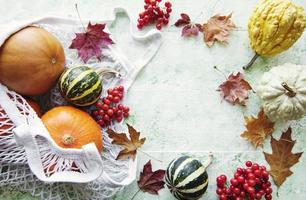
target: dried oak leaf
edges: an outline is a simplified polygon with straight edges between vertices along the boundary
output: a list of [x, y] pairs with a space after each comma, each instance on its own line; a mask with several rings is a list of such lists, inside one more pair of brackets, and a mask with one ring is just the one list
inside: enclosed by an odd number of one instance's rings
[[290, 169], [292, 166], [299, 162], [299, 159], [303, 153], [303, 152], [293, 154], [292, 152], [291, 152], [296, 141], [292, 140], [291, 135], [291, 128], [289, 127], [287, 131], [282, 133], [280, 140], [277, 140], [272, 137], [271, 141], [272, 153], [273, 154], [269, 154], [265, 152], [264, 151], [264, 155], [266, 160], [269, 164], [270, 165], [270, 169], [269, 173], [272, 177], [277, 187], [279, 187], [285, 182], [286, 178], [293, 174], [293, 173]]
[[247, 98], [248, 100], [248, 90], [250, 90], [252, 89], [248, 82], [243, 79], [243, 74], [239, 72], [236, 75], [232, 74], [228, 77], [226, 81], [224, 82], [219, 86], [217, 91], [221, 91], [221, 95], [225, 100], [234, 105], [237, 103], [241, 105], [245, 105], [246, 101]]
[[203, 24], [204, 40], [204, 41], [209, 47], [213, 45], [215, 41], [223, 42], [227, 42], [228, 41], [229, 31], [235, 28], [236, 27], [234, 23], [231, 20], [232, 13], [227, 16], [224, 16], [216, 15], [212, 17], [208, 20], [208, 22]]
[[165, 170], [161, 170], [161, 169], [158, 170], [153, 172], [152, 169], [151, 161], [149, 160], [144, 166], [143, 170], [140, 174], [140, 177], [137, 183], [138, 183], [139, 188], [144, 192], [147, 192], [154, 195], [158, 195], [158, 191], [164, 187], [165, 181], [164, 183]]
[[110, 34], [105, 32], [104, 30], [106, 24], [97, 24], [93, 25], [89, 22], [88, 26], [87, 27], [86, 32], [80, 33], [76, 33], [76, 37], [73, 39], [71, 44], [69, 48], [72, 49], [77, 49], [78, 53], [78, 56], [86, 63], [90, 58], [95, 57], [100, 60], [102, 56], [102, 51], [101, 47], [110, 45], [114, 43], [110, 37]]
[[122, 146], [124, 149], [121, 151], [119, 153], [116, 159], [117, 160], [122, 160], [130, 157], [131, 158], [134, 160], [137, 152], [137, 149], [141, 147], [144, 143], [145, 142], [145, 138], [139, 139], [140, 135], [140, 132], [137, 132], [133, 127], [128, 124], [127, 123], [130, 140], [125, 133], [117, 133], [110, 129], [107, 130], [108, 135], [112, 140], [112, 144], [114, 144]]
[[261, 110], [258, 114], [257, 118], [252, 117], [245, 117], [245, 125], [247, 129], [247, 130], [242, 133], [241, 136], [242, 137], [249, 141], [253, 143], [253, 144], [256, 148], [263, 145], [264, 139], [273, 134], [274, 128], [274, 123], [269, 120], [265, 114], [263, 110]]

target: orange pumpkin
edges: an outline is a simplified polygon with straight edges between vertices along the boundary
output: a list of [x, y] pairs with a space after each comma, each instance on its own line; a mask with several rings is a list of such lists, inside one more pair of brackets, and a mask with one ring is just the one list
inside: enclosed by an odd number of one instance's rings
[[56, 107], [45, 113], [42, 117], [42, 121], [49, 132], [54, 141], [61, 147], [66, 148], [80, 148], [84, 145], [94, 142], [100, 153], [103, 147], [102, 142], [102, 137], [101, 130], [99, 126], [93, 118], [87, 113], [83, 111], [73, 107], [69, 106], [59, 106], [61, 107]]
[[64, 70], [65, 58], [64, 52], [61, 44], [50, 32], [38, 27], [26, 27], [9, 37], [2, 47], [0, 49], [0, 81], [11, 89], [23, 95], [33, 96], [45, 93], [55, 85], [59, 77]]

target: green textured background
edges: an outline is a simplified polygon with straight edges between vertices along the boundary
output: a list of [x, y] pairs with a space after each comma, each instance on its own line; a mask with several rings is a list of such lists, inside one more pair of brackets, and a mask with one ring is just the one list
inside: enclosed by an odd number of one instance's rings
[[[247, 160], [253, 160], [262, 164], [266, 164], [262, 151], [271, 152], [268, 138], [263, 147], [256, 150], [251, 144], [240, 137], [240, 133], [244, 132], [244, 115], [256, 115], [260, 109], [259, 101], [255, 94], [250, 93], [250, 98], [246, 107], [234, 106], [222, 101], [219, 94], [216, 90], [219, 84], [224, 81], [224, 77], [212, 68], [216, 65], [222, 71], [227, 74], [237, 71], [241, 71], [241, 67], [252, 57], [253, 53], [249, 46], [246, 28], [248, 18], [257, 1], [233, 0], [195, 0], [183, 1], [172, 1], [173, 7], [170, 24], [173, 24], [181, 12], [189, 13], [191, 18], [202, 23], [215, 13], [226, 14], [233, 12], [233, 20], [238, 27], [231, 35], [228, 45], [215, 44], [211, 49], [204, 44], [201, 36], [189, 39], [180, 37], [181, 29], [171, 25], [163, 30], [163, 44], [156, 56], [139, 75], [127, 96], [132, 116], [127, 120], [143, 134], [148, 139], [142, 150], [162, 160], [162, 163], [152, 160], [154, 169], [166, 167], [169, 162], [177, 156], [184, 154], [194, 155], [204, 162], [209, 151], [213, 151], [215, 158], [214, 162], [208, 169], [210, 184], [208, 191], [201, 199], [217, 200], [215, 193], [215, 179], [218, 174], [223, 173], [231, 175], [236, 167], [242, 165]], [[42, 1], [34, 0], [29, 1], [5, 0], [0, 0], [0, 22], [6, 22], [15, 19], [23, 19], [39, 15], [60, 13], [66, 16], [76, 16], [73, 4], [78, 3], [79, 10], [83, 18], [99, 18], [103, 19], [111, 15], [113, 7], [120, 6], [127, 8], [135, 20], [143, 5], [142, 0], [93, 0], [89, 1], [55, 0]], [[273, 66], [287, 62], [306, 65], [306, 39], [305, 33], [291, 49], [273, 58], [259, 58], [251, 70], [245, 73], [246, 78], [256, 90], [256, 84], [263, 72], [268, 70]], [[273, 199], [286, 200], [306, 200], [306, 162], [304, 154], [299, 163], [292, 167], [293, 174], [283, 185], [279, 190], [279, 198], [274, 194]], [[282, 131], [292, 124], [293, 130], [293, 137], [297, 142], [293, 150], [295, 152], [305, 151], [306, 145], [306, 118], [298, 122], [285, 124], [277, 124], [274, 137], [279, 138]], [[127, 20], [123, 18], [113, 25], [112, 30], [117, 41], [123, 44], [124, 51], [129, 54], [133, 54], [131, 47], [124, 37], [120, 38], [120, 33], [128, 30]], [[34, 199], [30, 195], [11, 188], [0, 188], [0, 200]], [[137, 190], [136, 181], [116, 195], [115, 200], [129, 200]], [[157, 199], [166, 200], [174, 199], [167, 189], [163, 189], [158, 197], [149, 194], [139, 193], [135, 199]], [[140, 169], [150, 158], [139, 152], [140, 157], [138, 165]], [[295, 0], [294, 2], [306, 7], [306, 0]]]

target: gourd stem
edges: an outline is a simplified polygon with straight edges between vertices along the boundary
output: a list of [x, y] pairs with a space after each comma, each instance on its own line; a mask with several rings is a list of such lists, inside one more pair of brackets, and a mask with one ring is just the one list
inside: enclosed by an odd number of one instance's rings
[[117, 77], [121, 77], [121, 74], [117, 71], [111, 68], [97, 68], [96, 70], [95, 68], [95, 72], [101, 76], [105, 75], [103, 74], [111, 73], [115, 75]]
[[209, 154], [209, 156], [205, 163], [203, 163], [203, 165], [205, 169], [205, 171], [207, 167], [211, 164], [213, 160], [213, 155], [211, 151]]
[[64, 134], [62, 138], [62, 141], [64, 145], [71, 145], [74, 141], [74, 139], [72, 135], [70, 134]]
[[255, 53], [255, 54], [248, 64], [243, 67], [244, 70], [246, 70], [253, 65], [256, 60], [259, 56], [259, 54]]
[[286, 82], [284, 82], [281, 84], [283, 88], [287, 90], [286, 95], [290, 97], [292, 97], [296, 96], [296, 92], [290, 87], [288, 85]]

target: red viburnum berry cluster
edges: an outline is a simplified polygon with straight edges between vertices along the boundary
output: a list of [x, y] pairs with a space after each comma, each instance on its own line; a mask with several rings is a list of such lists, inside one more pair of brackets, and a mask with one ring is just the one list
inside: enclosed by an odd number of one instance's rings
[[226, 188], [225, 184], [227, 183], [227, 176], [223, 175], [218, 176], [216, 180], [217, 182], [217, 188], [216, 192], [219, 196], [219, 200], [261, 200], [264, 196], [266, 200], [272, 200], [272, 192], [271, 183], [269, 180], [269, 175], [267, 171], [265, 166], [260, 166], [256, 163], [252, 163], [251, 161], [246, 161], [246, 168], [237, 168], [233, 178], [230, 181], [230, 186]]
[[141, 12], [139, 15], [138, 23], [137, 25], [138, 29], [142, 29], [143, 27], [148, 25], [151, 24], [156, 23], [156, 28], [159, 30], [161, 30], [163, 25], [167, 25], [169, 22], [170, 13], [172, 12], [172, 4], [168, 1], [164, 3], [165, 8], [162, 8], [159, 6], [162, 0], [144, 0], [145, 4], [144, 7], [145, 11]]
[[95, 105], [96, 109], [92, 110], [92, 115], [100, 126], [102, 127], [106, 127], [110, 125], [110, 123], [114, 121], [121, 122], [124, 118], [128, 118], [129, 116], [129, 108], [121, 104], [120, 103], [124, 96], [124, 89], [123, 85], [118, 87], [113, 88], [115, 89], [109, 89], [107, 90], [108, 96], [102, 99], [102, 101], [98, 101]]

